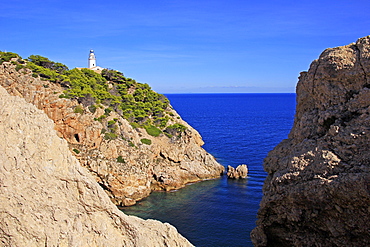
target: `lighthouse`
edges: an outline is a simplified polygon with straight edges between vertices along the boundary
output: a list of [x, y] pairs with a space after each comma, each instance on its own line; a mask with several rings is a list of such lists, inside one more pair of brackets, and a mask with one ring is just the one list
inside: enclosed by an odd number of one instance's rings
[[90, 69], [95, 67], [97, 66], [96, 63], [96, 58], [93, 50], [90, 50], [90, 52], [88, 60], [88, 68], [90, 68]]

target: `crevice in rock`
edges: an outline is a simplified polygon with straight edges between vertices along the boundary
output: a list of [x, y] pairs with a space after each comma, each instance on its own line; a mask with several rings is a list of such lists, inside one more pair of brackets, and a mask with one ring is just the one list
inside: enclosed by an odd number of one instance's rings
[[80, 142], [80, 139], [78, 134], [74, 134], [74, 137], [77, 142]]
[[166, 156], [161, 152], [160, 151], [160, 156], [165, 160], [167, 160], [173, 163], [179, 164], [180, 162], [181, 161], [176, 161], [172, 159], [171, 158]]
[[363, 66], [361, 59], [361, 51], [358, 47], [356, 43], [354, 46], [354, 47], [356, 51], [357, 55], [357, 58], [359, 65], [363, 72], [365, 81], [364, 88], [370, 88], [370, 82], [368, 82], [367, 74]]
[[354, 90], [349, 90], [351, 91], [347, 91], [345, 95], [346, 99], [346, 103], [352, 99], [354, 98], [354, 96], [359, 94], [359, 92]]
[[341, 123], [344, 127], [348, 124], [345, 124], [356, 118], [360, 116], [362, 114], [356, 111], [353, 112], [346, 112], [342, 118], [341, 119]]
[[317, 64], [315, 70], [314, 68], [314, 72], [312, 80], [312, 90], [311, 92], [313, 96], [315, 93], [315, 88], [316, 88], [315, 84], [316, 76], [318, 69], [320, 65], [320, 59], [321, 58], [317, 59]]
[[101, 187], [106, 191], [110, 191], [110, 189], [103, 183], [102, 182], [98, 182], [98, 183], [100, 186]]
[[329, 130], [331, 125], [334, 124], [337, 119], [337, 117], [333, 116], [331, 117], [330, 117], [324, 120], [323, 125], [323, 126], [327, 132]]

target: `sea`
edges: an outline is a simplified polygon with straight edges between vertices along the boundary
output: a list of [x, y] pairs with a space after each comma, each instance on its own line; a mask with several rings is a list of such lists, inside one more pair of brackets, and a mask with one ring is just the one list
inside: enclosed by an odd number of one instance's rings
[[195, 246], [206, 247], [219, 247], [253, 246], [250, 237], [250, 232], [254, 228], [257, 217], [257, 213], [262, 196], [262, 188], [266, 173], [263, 168], [263, 160], [267, 155], [278, 143], [287, 138], [293, 124], [296, 102], [296, 94], [170, 94], [166, 95], [174, 108], [181, 116], [185, 120], [201, 134], [205, 143], [203, 148], [213, 155], [219, 163], [226, 167], [230, 165], [234, 167], [245, 163], [248, 167], [249, 172], [247, 179], [231, 180], [224, 176], [218, 179], [204, 181], [188, 185], [184, 188], [170, 192], [155, 192], [134, 206], [121, 209], [127, 214], [138, 216], [145, 219], [155, 219], [172, 224], [185, 237]]

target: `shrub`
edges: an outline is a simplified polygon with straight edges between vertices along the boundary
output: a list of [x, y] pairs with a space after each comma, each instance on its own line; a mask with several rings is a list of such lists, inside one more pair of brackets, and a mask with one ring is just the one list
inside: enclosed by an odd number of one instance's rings
[[115, 140], [117, 138], [117, 134], [110, 132], [106, 132], [104, 138], [106, 140]]
[[74, 113], [78, 113], [83, 114], [84, 113], [84, 109], [79, 105], [77, 105], [74, 109]]
[[26, 66], [19, 64], [18, 64], [15, 69], [17, 71], [18, 71]]
[[2, 64], [4, 62], [8, 62], [13, 58], [21, 57], [17, 54], [12, 52], [0, 52], [0, 64]]
[[101, 123], [102, 119], [103, 119], [107, 117], [106, 115], [102, 115], [98, 118], [97, 118], [93, 120], [100, 121]]
[[114, 120], [109, 120], [108, 123], [108, 127], [109, 125], [113, 125], [117, 122]]
[[156, 127], [152, 125], [148, 125], [144, 126], [145, 129], [148, 134], [155, 137], [159, 136], [162, 132], [161, 130]]
[[166, 128], [168, 130], [172, 129], [178, 132], [184, 132], [187, 128], [187, 127], [181, 124], [177, 123], [172, 125], [171, 125]]
[[110, 116], [108, 115], [112, 112], [112, 108], [107, 108], [103, 111], [105, 111], [105, 115]]
[[113, 125], [109, 125], [108, 127], [112, 133], [115, 133], [118, 128], [119, 127], [115, 124], [111, 124]]
[[173, 135], [166, 132], [163, 133], [169, 138], [172, 138], [173, 136]]
[[[171, 125], [167, 127], [164, 131], [166, 133], [172, 135], [178, 135], [185, 131], [187, 129], [184, 125], [177, 123], [172, 125]], [[166, 136], [170, 137], [169, 135]]]
[[170, 118], [167, 116], [165, 117], [160, 117], [155, 119], [154, 123], [161, 128], [163, 128], [167, 125], [167, 121], [168, 122]]
[[81, 153], [80, 152], [79, 150], [74, 148], [73, 151], [77, 154]]
[[133, 122], [129, 124], [133, 127], [131, 128], [134, 128], [135, 129], [140, 127], [141, 126], [137, 123]]
[[59, 98], [65, 98], [69, 99], [70, 97], [69, 96], [65, 94], [61, 94], [60, 96], [59, 94]]
[[52, 82], [59, 82], [67, 78], [56, 71], [55, 71], [51, 69], [40, 66], [32, 62], [28, 62], [26, 66], [28, 68], [32, 70], [33, 74], [32, 76], [36, 78], [36, 77], [40, 76], [40, 77], [48, 80]]
[[94, 114], [95, 113], [97, 108], [96, 105], [92, 105], [88, 107], [89, 111]]
[[88, 107], [95, 104], [96, 100], [95, 98], [90, 95], [92, 94], [87, 94], [83, 97], [78, 97], [77, 99], [78, 103], [82, 104], [84, 107]]
[[117, 160], [117, 162], [121, 163], [125, 163], [125, 161], [122, 156], [118, 156], [116, 160]]
[[39, 55], [32, 55], [28, 57], [28, 60], [38, 66], [40, 66], [49, 69], [54, 70], [60, 73], [65, 71], [69, 69], [68, 68], [66, 65], [60, 63], [54, 62], [45, 57], [43, 57]]
[[144, 138], [142, 139], [141, 140], [142, 143], [147, 145], [151, 145], [152, 141], [149, 139]]

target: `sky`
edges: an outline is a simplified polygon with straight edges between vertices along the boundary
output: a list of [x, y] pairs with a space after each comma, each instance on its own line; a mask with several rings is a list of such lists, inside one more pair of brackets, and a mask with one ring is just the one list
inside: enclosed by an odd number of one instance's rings
[[311, 62], [325, 49], [349, 44], [364, 36], [370, 35], [370, 0], [302, 0], [298, 1], [266, 0], [255, 1], [243, 0], [129, 0], [89, 0], [34, 0], [30, 1], [18, 0], [4, 1], [0, 5], [0, 50], [14, 52], [25, 58], [31, 55], [39, 55], [47, 57], [53, 61], [64, 63], [71, 69], [75, 67], [87, 67], [87, 61], [90, 49], [95, 51], [98, 66], [117, 70], [141, 83], [147, 83], [158, 93], [294, 93], [300, 71], [307, 71]]

